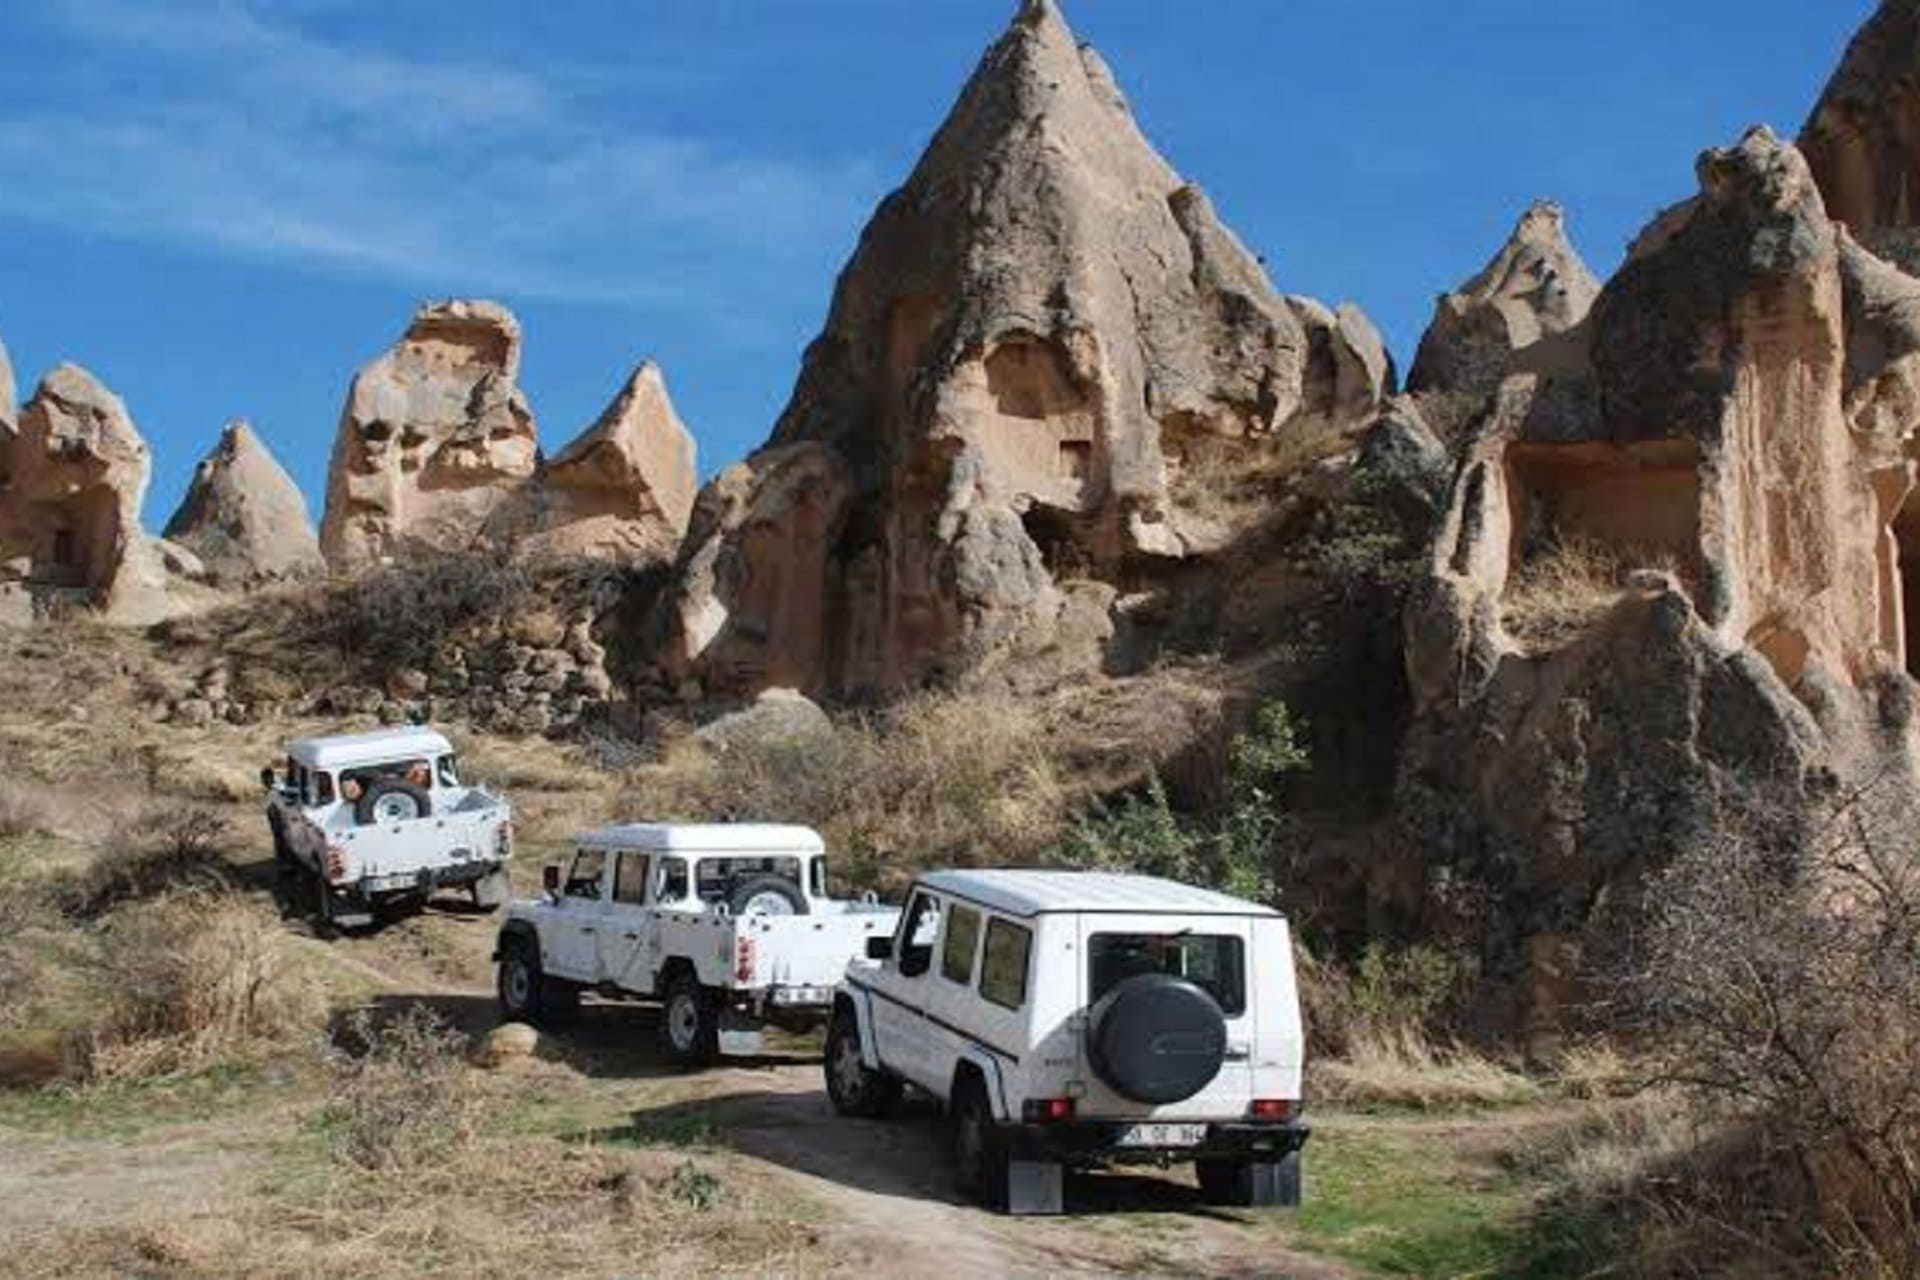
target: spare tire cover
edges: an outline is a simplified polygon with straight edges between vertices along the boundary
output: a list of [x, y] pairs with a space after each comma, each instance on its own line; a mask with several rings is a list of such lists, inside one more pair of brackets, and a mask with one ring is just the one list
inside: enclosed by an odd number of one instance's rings
[[1216, 1077], [1224, 1061], [1226, 1046], [1225, 1015], [1213, 997], [1191, 982], [1166, 974], [1144, 974], [1117, 983], [1089, 1012], [1088, 1053], [1094, 1070], [1114, 1091], [1135, 1102], [1158, 1105], [1182, 1101], [1200, 1092]]

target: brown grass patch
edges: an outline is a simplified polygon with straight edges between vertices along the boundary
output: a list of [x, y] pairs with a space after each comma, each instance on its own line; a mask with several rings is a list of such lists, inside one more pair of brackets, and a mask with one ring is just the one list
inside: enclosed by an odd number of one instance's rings
[[1351, 1036], [1343, 1056], [1310, 1062], [1307, 1089], [1312, 1098], [1349, 1108], [1405, 1107], [1428, 1111], [1460, 1108], [1513, 1106], [1538, 1101], [1547, 1095], [1538, 1082], [1460, 1045], [1436, 1044], [1410, 1029], [1391, 1031], [1364, 1030]]
[[1639, 568], [1673, 572], [1676, 566], [1671, 554], [1635, 547], [1619, 546], [1576, 535], [1559, 535], [1543, 549], [1528, 557], [1511, 578], [1502, 600], [1502, 622], [1509, 635], [1529, 649], [1546, 650], [1564, 646], [1596, 625], [1624, 595], [1627, 574]]

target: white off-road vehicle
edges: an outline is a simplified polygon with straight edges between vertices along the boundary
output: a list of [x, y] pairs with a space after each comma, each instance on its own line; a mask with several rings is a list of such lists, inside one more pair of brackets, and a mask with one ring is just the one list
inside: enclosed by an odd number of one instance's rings
[[1222, 894], [1151, 877], [1054, 871], [950, 871], [922, 876], [895, 932], [850, 969], [835, 1004], [826, 1047], [826, 1084], [833, 1104], [843, 1115], [880, 1116], [909, 1084], [942, 1101], [952, 1122], [956, 1176], [962, 1188], [992, 1206], [1025, 1213], [1062, 1211], [1064, 1168], [1192, 1162], [1206, 1197], [1226, 1205], [1293, 1205], [1299, 1203], [1303, 1032], [1288, 923], [1272, 910]]
[[298, 740], [289, 749], [283, 772], [265, 768], [261, 779], [268, 791], [267, 816], [277, 856], [285, 868], [311, 878], [321, 920], [346, 928], [371, 923], [375, 907], [404, 902], [422, 902], [438, 888], [464, 888], [480, 908], [496, 909], [510, 898], [511, 810], [506, 801], [483, 788], [462, 784], [452, 744], [441, 734], [419, 727]]
[[703, 1064], [721, 1053], [758, 1053], [765, 1024], [803, 1032], [823, 1023], [850, 960], [864, 953], [870, 939], [890, 936], [898, 918], [898, 908], [828, 897], [824, 844], [817, 833], [795, 825], [634, 825], [611, 826], [580, 837], [570, 865], [546, 867], [546, 893], [538, 900], [514, 902], [502, 924], [496, 951], [499, 1002], [508, 1018], [534, 1020], [572, 1007], [583, 990], [661, 1003], [664, 1047], [675, 1062]]

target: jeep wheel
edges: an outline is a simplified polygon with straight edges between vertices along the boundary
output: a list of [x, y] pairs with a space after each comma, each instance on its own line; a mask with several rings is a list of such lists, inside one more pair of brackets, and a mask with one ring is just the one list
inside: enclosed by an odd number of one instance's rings
[[662, 1018], [663, 1044], [670, 1058], [681, 1066], [698, 1066], [710, 1063], [718, 1054], [718, 1011], [714, 1001], [692, 973], [683, 971], [674, 977], [668, 987]]
[[728, 896], [728, 905], [732, 914], [739, 916], [755, 914], [778, 915], [805, 915], [809, 913], [807, 900], [797, 884], [787, 877], [769, 874], [750, 878], [733, 887]]
[[959, 1190], [988, 1209], [999, 1211], [1006, 1209], [1009, 1183], [1009, 1158], [995, 1132], [993, 1117], [984, 1087], [977, 1079], [969, 1078], [961, 1082], [952, 1105], [952, 1134], [955, 1181]]
[[509, 1021], [539, 1022], [544, 1014], [543, 996], [545, 983], [537, 949], [523, 939], [514, 939], [504, 946], [497, 974], [497, 995], [503, 1013]]
[[1233, 1207], [1297, 1207], [1301, 1202], [1301, 1152], [1296, 1150], [1276, 1161], [1226, 1160], [1200, 1160], [1196, 1170], [1202, 1194], [1210, 1203]]
[[356, 823], [361, 826], [409, 821], [430, 816], [432, 812], [431, 794], [424, 788], [399, 778], [385, 778], [370, 784], [354, 805]]
[[885, 1114], [899, 1097], [900, 1087], [894, 1078], [867, 1066], [863, 1059], [857, 1020], [851, 1010], [843, 1005], [834, 1012], [825, 1044], [824, 1069], [828, 1094], [836, 1111], [843, 1115], [864, 1118], [876, 1118]]

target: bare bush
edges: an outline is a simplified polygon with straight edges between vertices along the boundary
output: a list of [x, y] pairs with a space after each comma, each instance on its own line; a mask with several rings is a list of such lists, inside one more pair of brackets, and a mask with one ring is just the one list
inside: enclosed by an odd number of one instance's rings
[[1551, 649], [1565, 644], [1596, 624], [1622, 598], [1628, 573], [1642, 568], [1671, 572], [1677, 567], [1671, 554], [1632, 546], [1620, 546], [1576, 535], [1562, 534], [1529, 556], [1510, 581], [1502, 602], [1504, 627], [1516, 640], [1533, 649]]
[[322, 606], [312, 612], [309, 622], [313, 638], [349, 661], [367, 668], [427, 667], [437, 646], [449, 635], [482, 619], [506, 617], [533, 591], [533, 580], [523, 567], [507, 559], [472, 553], [434, 556], [374, 570], [328, 592]]
[[[1739, 1126], [1745, 1126], [1817, 1193], [1817, 1233], [1835, 1267], [1901, 1275], [1920, 1274], [1920, 866], [1907, 850], [1888, 843], [1862, 798], [1854, 798], [1804, 852], [1770, 837], [1765, 821], [1700, 842], [1655, 885], [1653, 917], [1640, 962], [1625, 985], [1658, 1053], [1662, 1074]], [[1757, 1220], [1784, 1206], [1754, 1203]]]
[[120, 909], [104, 927], [99, 967], [107, 1008], [77, 1039], [77, 1065], [84, 1078], [97, 1080], [151, 1075], [260, 1056], [316, 1033], [325, 1016], [325, 996], [292, 954], [287, 936], [267, 909], [226, 894], [187, 890]]
[[465, 1061], [466, 1039], [430, 1010], [416, 1004], [384, 1024], [377, 1025], [362, 1011], [349, 1028], [349, 1038], [359, 1042], [359, 1052], [335, 1054], [335, 1084], [321, 1119], [332, 1157], [344, 1166], [372, 1172], [401, 1171], [441, 1163], [473, 1142], [480, 1114], [480, 1099]]
[[122, 902], [150, 898], [175, 889], [218, 890], [232, 885], [232, 868], [221, 850], [232, 833], [227, 819], [213, 810], [197, 806], [153, 806], [132, 820], [116, 825], [86, 867], [67, 886], [68, 909], [78, 916], [95, 917]]

